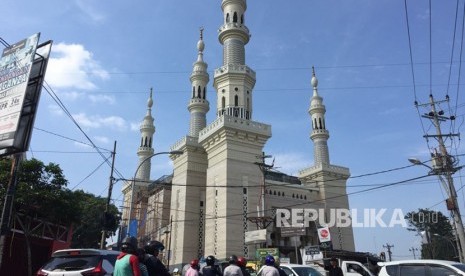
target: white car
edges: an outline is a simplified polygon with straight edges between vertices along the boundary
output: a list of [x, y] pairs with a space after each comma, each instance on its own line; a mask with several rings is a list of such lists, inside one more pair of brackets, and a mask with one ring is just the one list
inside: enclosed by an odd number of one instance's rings
[[36, 275], [39, 276], [109, 276], [113, 275], [114, 266], [117, 257], [120, 253], [119, 251], [92, 249], [68, 249], [64, 250], [59, 250], [54, 252], [49, 260], [39, 270]]
[[[293, 264], [280, 264], [279, 267], [289, 276], [323, 276], [323, 274], [322, 274], [315, 269], [307, 265]], [[262, 270], [264, 266], [263, 266], [258, 273], [257, 276], [261, 276], [261, 270]]]
[[456, 262], [439, 260], [403, 260], [401, 261], [383, 262], [379, 262], [378, 265], [381, 269], [378, 275], [381, 276], [408, 276], [412, 275], [419, 276], [465, 276], [465, 264], [460, 263]]

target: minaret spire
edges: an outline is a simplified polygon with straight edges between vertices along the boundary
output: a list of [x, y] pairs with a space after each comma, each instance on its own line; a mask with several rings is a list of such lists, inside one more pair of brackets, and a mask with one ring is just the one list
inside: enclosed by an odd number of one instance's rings
[[205, 44], [203, 40], [203, 26], [200, 29], [200, 38], [197, 44], [198, 54], [197, 61], [193, 65], [193, 71], [191, 74], [190, 79], [192, 86], [192, 95], [190, 101], [188, 105], [188, 109], [190, 113], [190, 123], [189, 136], [197, 137], [201, 129], [205, 128], [206, 124], [206, 114], [209, 110], [209, 103], [206, 99], [207, 88], [206, 88], [209, 81], [209, 75], [207, 71], [208, 64], [203, 61], [203, 51], [205, 47]]
[[152, 148], [153, 136], [155, 132], [154, 119], [152, 116], [151, 111], [153, 104], [152, 93], [153, 95], [153, 88], [150, 88], [150, 95], [147, 101], [147, 111], [145, 116], [141, 123], [140, 127], [141, 139], [140, 145], [138, 149], [137, 154], [139, 158], [139, 164], [143, 163], [137, 172], [136, 178], [140, 180], [149, 181], [150, 179], [150, 174], [151, 164], [149, 160], [144, 161], [146, 158], [154, 153], [154, 149]]
[[313, 88], [313, 97], [312, 95], [309, 111], [308, 111], [311, 117], [312, 123], [312, 131], [310, 137], [314, 144], [314, 159], [315, 165], [330, 165], [329, 152], [327, 142], [329, 138], [329, 133], [326, 128], [325, 121], [325, 114], [326, 110], [323, 102], [323, 98], [319, 96], [318, 91], [318, 80], [316, 76], [314, 67], [312, 67], [312, 75], [311, 84]]

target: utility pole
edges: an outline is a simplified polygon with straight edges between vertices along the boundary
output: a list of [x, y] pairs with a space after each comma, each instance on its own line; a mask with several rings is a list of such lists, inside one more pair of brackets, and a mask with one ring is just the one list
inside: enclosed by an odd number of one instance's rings
[[459, 254], [460, 262], [464, 262], [465, 250], [465, 236], [464, 229], [457, 199], [457, 195], [452, 176], [455, 172], [462, 168], [462, 166], [457, 166], [458, 160], [454, 157], [448, 154], [447, 150], [444, 143], [444, 138], [451, 138], [460, 135], [456, 134], [442, 134], [440, 123], [447, 120], [455, 120], [455, 116], [446, 117], [443, 110], [437, 111], [436, 104], [449, 101], [449, 97], [446, 95], [446, 100], [440, 101], [434, 101], [433, 95], [429, 94], [430, 102], [427, 104], [419, 105], [416, 103], [417, 106], [431, 106], [431, 111], [421, 116], [430, 120], [431, 120], [436, 130], [436, 135], [424, 135], [425, 138], [432, 138], [436, 139], [439, 145], [439, 153], [435, 148], [435, 151], [431, 153], [432, 159], [432, 169], [430, 173], [431, 174], [437, 175], [442, 184], [446, 187], [446, 191], [448, 194], [448, 198], [446, 201], [447, 209], [450, 211], [454, 221], [457, 246]]
[[395, 245], [391, 245], [387, 243], [386, 245], [383, 245], [383, 248], [386, 248], [388, 253], [389, 261], [392, 261], [392, 255], [391, 248], [395, 247], [393, 246]]
[[415, 251], [419, 252], [418, 251], [418, 248], [416, 248], [412, 246], [413, 247], [409, 248], [409, 251], [412, 252], [414, 259], [416, 259], [416, 256]]
[[114, 166], [116, 151], [116, 144], [117, 142], [115, 140], [114, 145], [114, 149], [112, 153], [112, 160], [111, 171], [109, 180], [109, 184], [107, 200], [106, 202], [105, 209], [103, 216], [103, 223], [101, 240], [100, 245], [100, 249], [105, 249], [106, 229], [107, 220], [109, 211], [109, 207], [111, 199], [113, 184], [113, 178]]

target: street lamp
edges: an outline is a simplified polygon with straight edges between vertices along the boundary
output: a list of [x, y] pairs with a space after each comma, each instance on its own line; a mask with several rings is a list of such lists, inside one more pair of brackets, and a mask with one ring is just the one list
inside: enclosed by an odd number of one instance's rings
[[[457, 250], [460, 262], [464, 262], [465, 252], [465, 234], [457, 200], [457, 196], [454, 184], [451, 175], [462, 167], [452, 168], [447, 168], [447, 170], [438, 170], [427, 165], [415, 158], [408, 158], [409, 162], [415, 165], [421, 165], [426, 167], [430, 169], [429, 175], [437, 175], [441, 183], [444, 187], [448, 195], [447, 203], [448, 207], [447, 209], [451, 211], [452, 216], [454, 220]], [[444, 174], [447, 180], [445, 180], [442, 174]], [[451, 207], [448, 205], [451, 204]]]
[[176, 151], [164, 152], [160, 152], [152, 154], [143, 159], [138, 166], [134, 174], [134, 176], [132, 180], [131, 189], [130, 202], [128, 218], [128, 224], [126, 236], [129, 237], [130, 231], [130, 227], [131, 219], [133, 208], [133, 203], [135, 184], [135, 180], [138, 172], [141, 166], [148, 160], [155, 156], [163, 154], [178, 155], [183, 154], [183, 151], [179, 150], [174, 150]]

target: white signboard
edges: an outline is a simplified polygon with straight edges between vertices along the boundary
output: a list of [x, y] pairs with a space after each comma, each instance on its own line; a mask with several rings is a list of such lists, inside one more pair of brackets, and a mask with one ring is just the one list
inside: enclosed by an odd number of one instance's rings
[[249, 231], [245, 232], [245, 244], [251, 244], [262, 243], [266, 242], [266, 233], [267, 235], [266, 229], [263, 229], [259, 230]]
[[29, 77], [39, 38], [39, 32], [26, 39], [12, 45], [4, 49], [0, 62], [0, 148], [7, 147], [13, 145], [14, 140], [22, 108]]
[[318, 233], [318, 235], [320, 243], [328, 242], [331, 241], [331, 237], [329, 229], [329, 227], [325, 226], [327, 227], [319, 228], [317, 229]]

